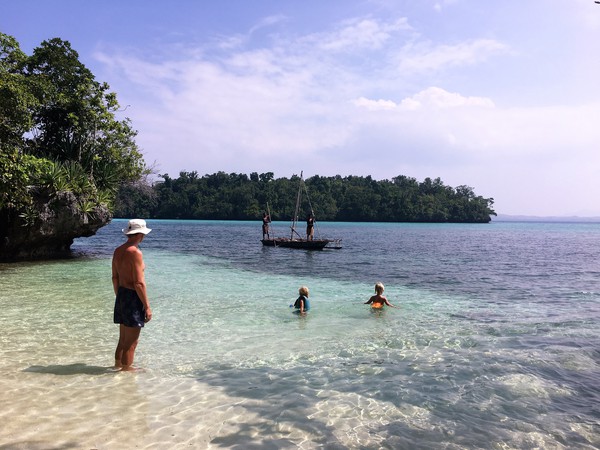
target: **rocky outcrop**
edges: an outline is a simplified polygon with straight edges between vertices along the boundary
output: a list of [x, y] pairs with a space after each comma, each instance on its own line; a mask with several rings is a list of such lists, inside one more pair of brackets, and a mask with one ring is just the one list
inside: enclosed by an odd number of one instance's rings
[[71, 191], [62, 191], [54, 194], [50, 197], [41, 195], [37, 197], [32, 209], [33, 213], [29, 215], [16, 215], [12, 216], [5, 210], [0, 211], [0, 261], [17, 261], [43, 259], [62, 258], [70, 256], [71, 252], [70, 248], [75, 238], [93, 236], [99, 228], [111, 222], [112, 214], [106, 206], [96, 206], [83, 212], [79, 204], [79, 199]]

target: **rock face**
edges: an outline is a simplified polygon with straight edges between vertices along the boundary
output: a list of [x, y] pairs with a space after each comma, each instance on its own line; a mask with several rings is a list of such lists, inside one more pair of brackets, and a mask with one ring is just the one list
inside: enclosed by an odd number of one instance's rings
[[71, 253], [70, 248], [75, 238], [93, 236], [99, 228], [111, 222], [112, 215], [106, 206], [98, 206], [87, 212], [82, 212], [78, 205], [78, 199], [72, 192], [63, 191], [57, 193], [50, 198], [41, 198], [37, 200], [34, 209], [37, 213], [35, 217], [26, 219], [21, 217], [0, 217], [0, 261], [16, 261], [61, 258], [68, 257]]

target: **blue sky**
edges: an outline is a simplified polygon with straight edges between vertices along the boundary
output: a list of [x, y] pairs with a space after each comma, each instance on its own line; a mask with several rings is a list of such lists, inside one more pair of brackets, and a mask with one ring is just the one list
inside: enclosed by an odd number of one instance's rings
[[56, 37], [68, 40], [99, 81], [107, 81], [139, 133], [137, 140], [149, 164], [155, 163], [157, 171], [177, 178], [180, 171], [258, 173], [273, 171], [276, 177], [288, 177], [303, 170], [305, 175], [369, 175], [378, 180], [406, 174], [419, 180], [440, 177], [447, 186], [470, 185], [477, 194], [494, 198], [496, 211], [503, 214], [600, 216], [600, 7], [591, 0], [338, 0], [270, 1], [228, 0], [130, 1], [30, 0], [21, 2], [0, 0], [0, 31], [15, 37], [27, 55], [44, 40]]

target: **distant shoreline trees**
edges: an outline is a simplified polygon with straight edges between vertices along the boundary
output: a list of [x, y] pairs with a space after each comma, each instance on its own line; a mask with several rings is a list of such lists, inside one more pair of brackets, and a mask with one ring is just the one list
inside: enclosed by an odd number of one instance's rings
[[[318, 221], [383, 222], [474, 223], [488, 223], [496, 213], [492, 208], [494, 199], [477, 196], [471, 187], [463, 185], [454, 188], [446, 185], [439, 179], [426, 178], [420, 183], [414, 178], [400, 175], [390, 180], [377, 181], [368, 176], [335, 176], [325, 177], [316, 175], [305, 180], [309, 195], [310, 204], [306, 203], [302, 206], [301, 214], [307, 214], [312, 208]], [[159, 176], [163, 179], [151, 186], [143, 183], [131, 184], [121, 187], [115, 203], [114, 217], [143, 217], [153, 219], [242, 220], [259, 220], [269, 204], [272, 220], [289, 220], [294, 213], [299, 177], [295, 175], [290, 178], [275, 178], [273, 172], [244, 174], [219, 172], [200, 177], [196, 171], [184, 172], [177, 178], [172, 178], [165, 174]]]

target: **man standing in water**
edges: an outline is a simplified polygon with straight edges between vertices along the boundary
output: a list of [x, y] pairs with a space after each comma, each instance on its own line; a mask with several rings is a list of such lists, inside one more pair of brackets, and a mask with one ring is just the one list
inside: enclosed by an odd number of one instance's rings
[[141, 329], [145, 323], [151, 320], [152, 314], [147, 295], [144, 274], [145, 267], [141, 251], [138, 247], [144, 238], [152, 229], [146, 228], [146, 222], [141, 219], [133, 219], [128, 222], [128, 227], [122, 230], [128, 240], [114, 251], [112, 262], [112, 281], [115, 294], [114, 323], [120, 324], [120, 332], [118, 344], [115, 353], [115, 368], [122, 370], [132, 370], [134, 355]]

